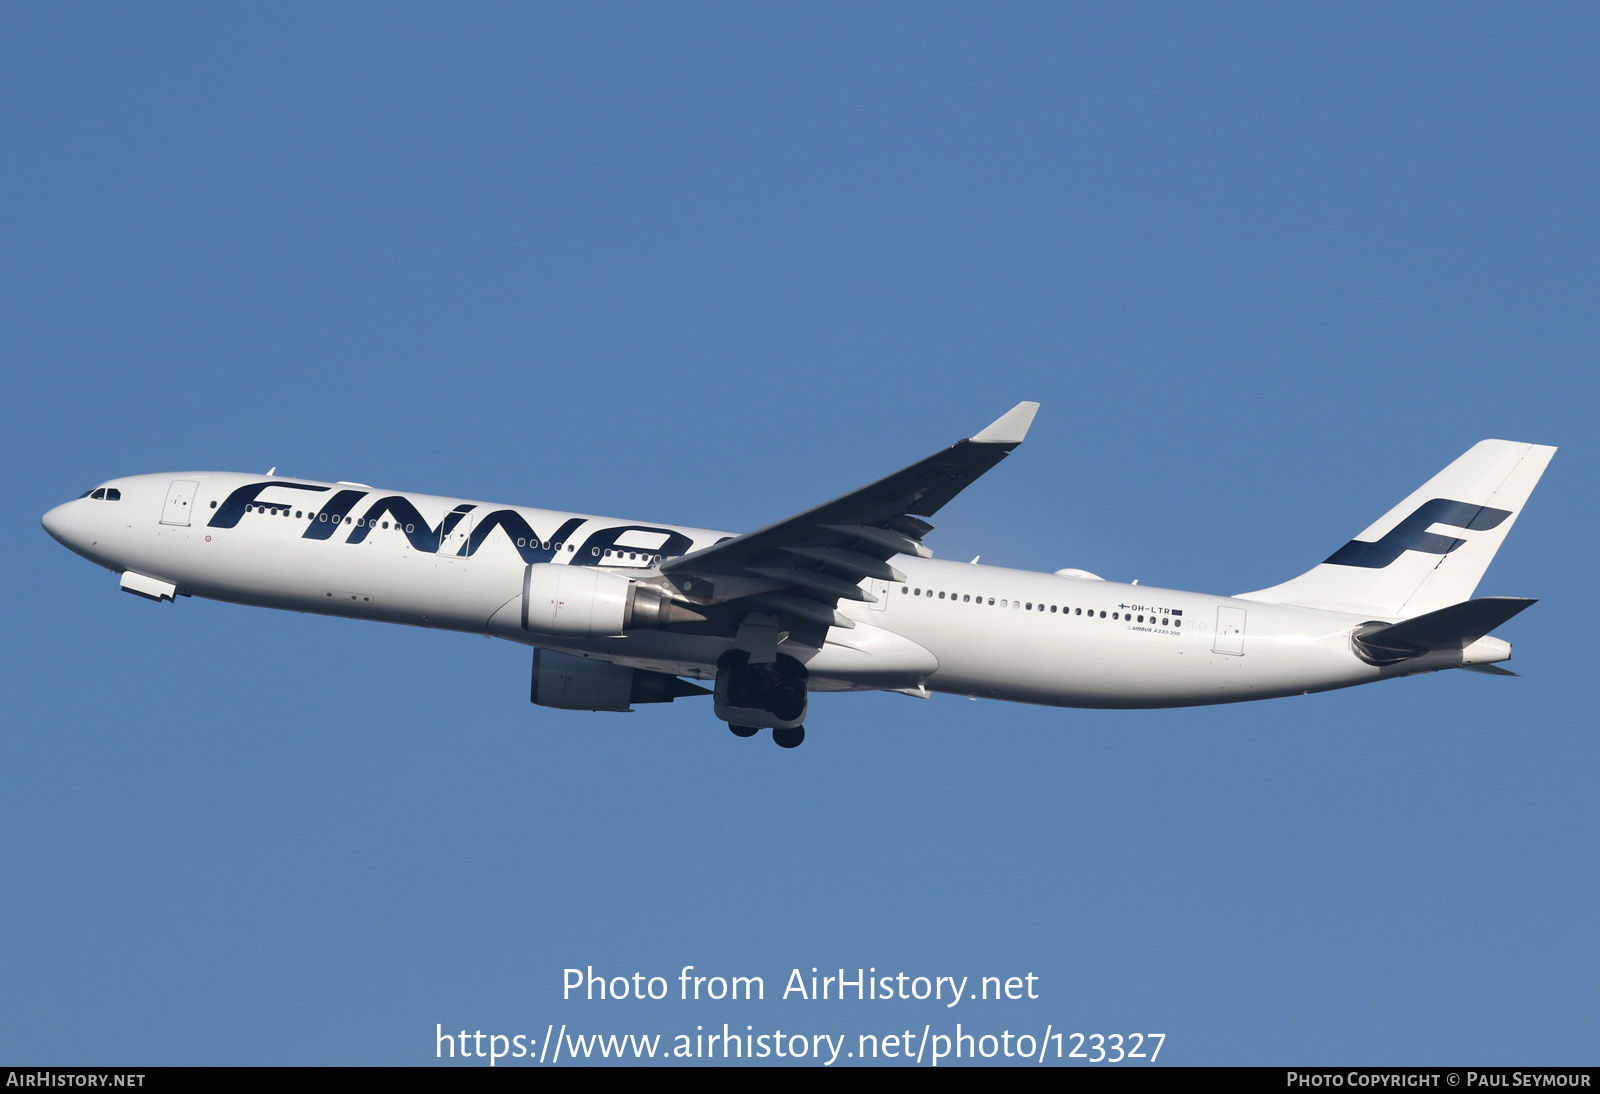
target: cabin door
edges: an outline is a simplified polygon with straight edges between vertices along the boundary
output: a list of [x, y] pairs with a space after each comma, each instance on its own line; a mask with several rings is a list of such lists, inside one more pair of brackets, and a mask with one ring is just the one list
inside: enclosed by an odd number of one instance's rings
[[174, 480], [171, 484], [166, 498], [160, 524], [186, 527], [190, 525], [190, 511], [199, 483], [193, 480]]
[[1222, 605], [1218, 610], [1215, 636], [1213, 649], [1215, 653], [1234, 656], [1242, 656], [1244, 652], [1244, 641], [1246, 621], [1246, 609]]

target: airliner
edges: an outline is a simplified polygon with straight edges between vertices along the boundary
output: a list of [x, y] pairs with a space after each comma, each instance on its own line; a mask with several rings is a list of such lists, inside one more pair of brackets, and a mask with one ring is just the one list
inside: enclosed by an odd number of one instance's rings
[[786, 749], [802, 743], [810, 692], [886, 690], [924, 698], [935, 692], [1065, 707], [1148, 708], [1213, 704], [1305, 694], [1453, 667], [1509, 676], [1510, 644], [1489, 633], [1535, 601], [1472, 594], [1555, 451], [1554, 447], [1483, 439], [1331, 556], [1296, 578], [1257, 591], [1221, 596], [1114, 582], [1076, 568], [1043, 573], [936, 559], [924, 544], [934, 515], [1023, 441], [1039, 405], [1023, 401], [978, 433], [856, 491], [744, 534], [385, 490], [360, 483], [219, 472], [145, 474], [109, 480], [44, 514], [44, 529], [67, 548], [120, 575], [121, 589], [159, 603], [183, 596], [483, 634], [532, 647], [531, 701], [552, 708], [609, 712], [710, 694], [715, 716], [742, 738], [766, 729]]

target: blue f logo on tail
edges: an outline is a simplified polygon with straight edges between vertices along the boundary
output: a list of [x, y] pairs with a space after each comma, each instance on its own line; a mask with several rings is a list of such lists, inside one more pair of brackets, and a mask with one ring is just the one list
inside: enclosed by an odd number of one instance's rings
[[1439, 524], [1472, 531], [1481, 531], [1495, 528], [1511, 515], [1510, 511], [1437, 497], [1425, 503], [1376, 542], [1350, 541], [1326, 560], [1326, 564], [1371, 568], [1386, 568], [1408, 550], [1440, 555], [1448, 554], [1463, 544], [1465, 540], [1426, 531], [1432, 524]]

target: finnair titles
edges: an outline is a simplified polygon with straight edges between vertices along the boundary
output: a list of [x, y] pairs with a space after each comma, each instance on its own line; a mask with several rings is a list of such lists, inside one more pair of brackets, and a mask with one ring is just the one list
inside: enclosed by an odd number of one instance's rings
[[980, 432], [877, 482], [759, 529], [739, 534], [377, 489], [363, 484], [220, 472], [148, 474], [112, 479], [47, 512], [42, 524], [59, 543], [120, 575], [122, 589], [159, 602], [184, 596], [484, 634], [532, 647], [531, 700], [546, 707], [608, 712], [709, 694], [714, 714], [741, 738], [768, 729], [783, 748], [802, 743], [810, 692], [888, 690], [923, 698], [934, 692], [1069, 707], [1142, 708], [1212, 704], [1304, 694], [1452, 667], [1501, 674], [1512, 647], [1489, 633], [1535, 601], [1473, 593], [1556, 449], [1505, 440], [1482, 440], [1320, 564], [1281, 584], [1232, 597], [1120, 584], [1078, 569], [1044, 573], [938, 560], [924, 543], [934, 515], [1023, 441], [1038, 405], [1024, 401]]

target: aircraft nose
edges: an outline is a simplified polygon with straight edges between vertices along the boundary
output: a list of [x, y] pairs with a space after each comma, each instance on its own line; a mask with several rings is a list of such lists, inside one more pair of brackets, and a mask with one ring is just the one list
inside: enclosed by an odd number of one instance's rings
[[66, 531], [67, 520], [65, 513], [69, 503], [57, 506], [46, 512], [41, 519], [41, 524], [48, 533], [59, 542], [67, 546]]
[[68, 502], [57, 506], [45, 513], [41, 519], [42, 526], [55, 540], [75, 552], [82, 553], [86, 542], [91, 542], [95, 538], [85, 523], [86, 514], [78, 502]]

